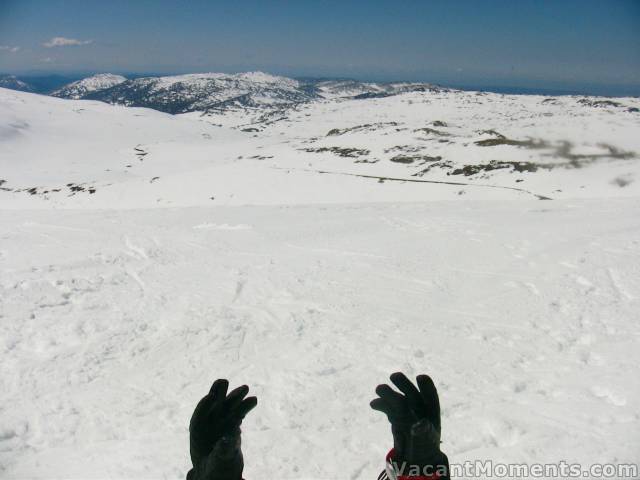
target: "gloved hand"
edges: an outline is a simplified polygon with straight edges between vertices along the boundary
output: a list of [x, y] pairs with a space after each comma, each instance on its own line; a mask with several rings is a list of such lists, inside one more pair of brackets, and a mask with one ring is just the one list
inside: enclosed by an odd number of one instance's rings
[[218, 379], [213, 384], [208, 394], [200, 400], [194, 411], [190, 423], [190, 452], [193, 468], [187, 475], [187, 480], [241, 480], [244, 463], [241, 450], [240, 425], [246, 414], [257, 405], [257, 397], [246, 397], [250, 389], [245, 385], [239, 387], [227, 394], [229, 384], [226, 379]]
[[390, 376], [391, 382], [403, 393], [398, 393], [388, 385], [384, 384], [378, 385], [376, 392], [379, 397], [373, 400], [369, 405], [374, 409], [386, 414], [391, 425], [394, 442], [394, 452], [392, 461], [397, 472], [408, 472], [417, 467], [422, 472], [432, 472], [443, 471], [446, 467], [446, 473], [438, 478], [448, 478], [449, 463], [447, 457], [440, 449], [441, 424], [440, 417], [440, 406], [437, 390], [431, 378], [426, 375], [420, 375], [416, 378], [418, 389], [402, 372], [397, 372]]

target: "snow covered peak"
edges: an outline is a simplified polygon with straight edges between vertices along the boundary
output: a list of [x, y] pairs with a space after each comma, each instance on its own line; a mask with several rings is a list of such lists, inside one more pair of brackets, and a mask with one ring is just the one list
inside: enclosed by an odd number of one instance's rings
[[86, 78], [75, 83], [79, 85], [83, 85], [89, 88], [99, 89], [102, 88], [108, 88], [123, 82], [127, 80], [124, 76], [107, 73], [99, 74]]
[[79, 99], [91, 93], [107, 89], [127, 81], [127, 78], [123, 76], [107, 73], [97, 74], [69, 84], [52, 93], [53, 96], [72, 99]]
[[32, 87], [23, 81], [19, 79], [14, 75], [5, 75], [0, 77], [0, 87], [14, 90], [23, 91], [32, 91]]
[[140, 80], [150, 81], [153, 80], [158, 88], [165, 88], [179, 83], [184, 84], [202, 85], [208, 82], [218, 82], [271, 85], [278, 85], [283, 87], [294, 88], [299, 87], [299, 82], [295, 80], [285, 77], [273, 75], [258, 71], [256, 72], [247, 72], [231, 74], [212, 72], [176, 75], [157, 77], [148, 77]]
[[211, 72], [206, 73], [187, 74], [157, 77], [151, 77], [139, 80], [146, 82], [153, 82], [155, 90], [173, 87], [178, 83], [183, 87], [192, 86], [198, 88], [202, 88], [208, 85], [212, 86], [216, 84], [221, 87], [228, 88], [254, 89], [257, 88], [273, 88], [296, 89], [301, 85], [298, 81], [285, 77], [272, 75], [262, 72], [249, 72], [230, 74]]
[[273, 75], [260, 71], [255, 71], [251, 72], [246, 72], [233, 75], [235, 77], [246, 81], [250, 81], [256, 83], [271, 84], [275, 84], [286, 85], [292, 87], [297, 87], [301, 84], [299, 82], [293, 79], [286, 77]]

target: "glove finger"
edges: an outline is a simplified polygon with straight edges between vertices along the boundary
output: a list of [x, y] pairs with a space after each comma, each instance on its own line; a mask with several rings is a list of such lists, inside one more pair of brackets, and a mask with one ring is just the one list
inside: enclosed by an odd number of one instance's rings
[[249, 387], [247, 385], [243, 385], [231, 391], [227, 396], [223, 403], [221, 414], [226, 416], [231, 411], [245, 398], [249, 391]]
[[212, 411], [216, 410], [222, 403], [226, 395], [226, 392], [228, 388], [228, 381], [225, 379], [217, 379], [213, 384], [208, 394], [200, 400], [193, 413], [191, 422], [204, 421], [206, 417], [210, 416]]
[[425, 417], [426, 413], [424, 403], [419, 391], [407, 377], [402, 372], [396, 372], [391, 375], [390, 378], [393, 383], [406, 397], [410, 407], [419, 418]]
[[225, 430], [230, 430], [235, 428], [239, 428], [243, 421], [245, 416], [252, 410], [253, 410], [258, 403], [258, 399], [255, 397], [248, 397], [238, 404], [227, 416], [226, 421]]
[[243, 400], [249, 392], [249, 388], [247, 385], [243, 385], [236, 388], [230, 392], [227, 396], [225, 400], [225, 406], [232, 406]]
[[226, 396], [229, 384], [228, 380], [224, 379], [217, 379], [213, 384], [210, 390], [209, 394], [213, 396], [214, 398], [219, 399], [224, 399]]
[[212, 385], [208, 394], [201, 399], [194, 410], [191, 421], [191, 423], [203, 421], [209, 416], [211, 411], [215, 409], [222, 401], [225, 397], [228, 386], [228, 381], [225, 379], [217, 379]]
[[376, 398], [370, 402], [370, 407], [375, 410], [379, 411], [386, 414], [388, 417], [389, 415], [390, 408], [384, 399], [380, 398]]
[[247, 395], [249, 390], [248, 386], [244, 385], [236, 388], [223, 398], [212, 405], [208, 413], [210, 419], [214, 420], [218, 417], [227, 415], [229, 411]]
[[405, 409], [406, 403], [405, 397], [401, 394], [393, 390], [390, 386], [385, 384], [381, 384], [376, 387], [376, 392], [381, 398], [385, 400], [387, 404], [399, 413]]
[[417, 384], [418, 386], [426, 408], [427, 417], [434, 426], [437, 431], [440, 431], [440, 406], [438, 392], [432, 379], [427, 375], [422, 374], [416, 377]]
[[194, 410], [191, 418], [190, 425], [193, 426], [196, 424], [204, 422], [207, 416], [209, 411], [214, 407], [215, 399], [211, 395], [207, 395], [201, 399]]
[[248, 413], [250, 411], [257, 405], [257, 398], [254, 396], [248, 397], [241, 401], [234, 409], [230, 411], [229, 416], [237, 419], [242, 420]]

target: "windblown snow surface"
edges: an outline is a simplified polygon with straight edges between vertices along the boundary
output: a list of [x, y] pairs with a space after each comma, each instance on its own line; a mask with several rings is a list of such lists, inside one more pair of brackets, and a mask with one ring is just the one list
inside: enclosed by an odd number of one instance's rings
[[218, 376], [249, 384], [260, 402], [243, 424], [246, 479], [373, 479], [381, 469], [392, 439], [386, 419], [368, 408], [375, 386], [399, 369], [410, 375], [429, 372], [439, 388], [443, 410], [443, 449], [452, 461], [623, 463], [640, 461], [640, 324], [640, 142], [639, 100], [485, 95], [468, 92], [420, 92], [361, 100], [320, 100], [266, 118], [256, 111], [171, 116], [150, 110], [52, 98], [0, 89], [0, 476], [4, 478], [181, 478], [189, 468], [188, 422], [194, 406]]

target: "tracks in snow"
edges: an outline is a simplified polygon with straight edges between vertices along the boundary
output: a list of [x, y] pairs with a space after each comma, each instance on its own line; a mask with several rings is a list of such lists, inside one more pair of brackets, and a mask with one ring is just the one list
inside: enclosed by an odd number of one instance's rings
[[382, 182], [387, 181], [400, 182], [438, 184], [457, 186], [479, 187], [511, 190], [531, 195], [540, 200], [553, 200], [552, 198], [532, 192], [523, 188], [496, 185], [446, 181], [400, 178], [402, 177], [393, 177], [343, 172], [313, 169], [298, 168], [292, 167], [288, 168], [284, 167], [270, 167], [277, 170], [289, 170], [309, 172], [324, 174], [338, 175], [356, 177], [371, 179], [375, 179]]

